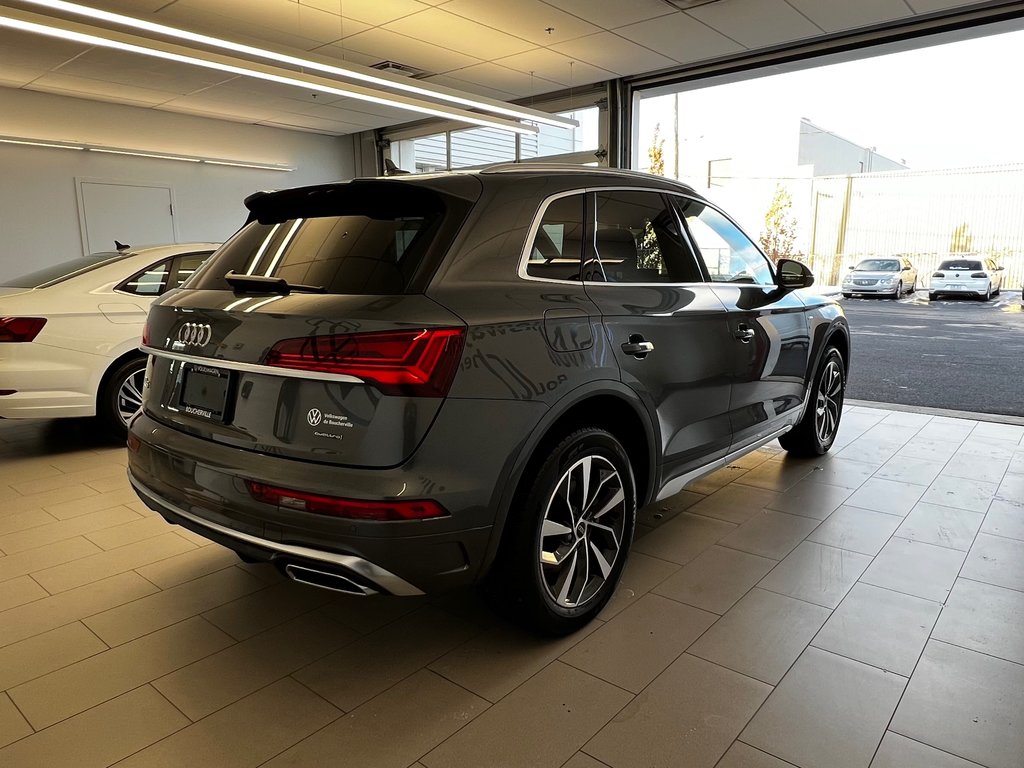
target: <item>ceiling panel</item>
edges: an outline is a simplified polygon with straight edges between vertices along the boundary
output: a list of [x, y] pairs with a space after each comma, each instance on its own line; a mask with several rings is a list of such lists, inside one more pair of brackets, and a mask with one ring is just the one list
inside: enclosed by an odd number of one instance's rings
[[159, 91], [141, 87], [56, 73], [47, 73], [26, 86], [30, 90], [35, 90], [123, 103], [138, 106], [154, 106], [177, 97], [176, 93]]
[[169, 4], [169, 0], [90, 0], [85, 4], [97, 8], [114, 12], [141, 17], [155, 12]]
[[543, 0], [549, 5], [562, 9], [579, 17], [590, 21], [606, 29], [610, 29], [660, 16], [665, 16], [677, 12], [664, 0]]
[[531, 73], [540, 78], [569, 87], [612, 79], [616, 76], [613, 72], [598, 68], [547, 48], [538, 48], [534, 50], [497, 60], [496, 64], [504, 66], [526, 73]]
[[183, 95], [233, 79], [237, 76], [214, 70], [160, 60], [103, 48], [95, 48], [54, 69], [56, 73], [133, 86], [143, 85], [147, 88], [177, 95]]
[[813, 24], [783, 0], [731, 0], [726, 3], [714, 3], [694, 8], [687, 13], [747, 48], [751, 49], [811, 37], [823, 31]]
[[518, 98], [519, 94], [514, 93], [463, 80], [448, 74], [425, 77], [424, 82], [432, 83], [501, 100], [509, 100]]
[[338, 56], [340, 50], [350, 50], [368, 55], [376, 62], [391, 60], [432, 73], [440, 73], [479, 63], [482, 60], [462, 52], [439, 46], [383, 28], [375, 28], [345, 39], [343, 45], [337, 44], [318, 49], [317, 53]]
[[536, 45], [522, 39], [434, 7], [418, 14], [387, 24], [384, 28], [446, 48], [454, 48], [465, 54], [486, 60], [512, 55], [531, 49]]
[[983, 2], [957, 2], [957, 0], [907, 0], [908, 5], [917, 13], [925, 13], [952, 8], [974, 5], [983, 5], [988, 4]]
[[329, 135], [336, 135], [357, 132], [364, 129], [348, 123], [313, 117], [286, 113], [281, 113], [271, 119], [258, 121], [258, 124], [268, 126], [291, 129], [296, 129]]
[[465, 81], [524, 95], [534, 95], [559, 90], [562, 86], [558, 83], [554, 82], [496, 64], [492, 62], [487, 62], [458, 70], [452, 74]]
[[443, 5], [443, 11], [452, 13], [519, 37], [539, 45], [547, 45], [602, 31], [599, 27], [578, 17], [559, 10], [539, 0], [516, 0], [512, 2], [496, 3], [491, 0], [451, 0]]
[[339, 109], [344, 109], [349, 113], [352, 121], [375, 126], [392, 123], [397, 120], [406, 122], [411, 120], [422, 119], [422, 114], [384, 105], [353, 99], [341, 99], [329, 105]]
[[432, 6], [417, 0], [300, 0], [303, 6], [312, 7], [337, 15], [343, 10], [346, 23], [350, 19], [358, 20], [372, 26], [378, 26], [427, 9]]
[[813, 22], [823, 29], [830, 32], [840, 31], [883, 22], [912, 15], [910, 7], [902, 0], [859, 0], [855, 3], [844, 0], [787, 0], [787, 2], [806, 16]]
[[87, 51], [90, 47], [57, 39], [44, 40], [40, 38], [4, 28], [0, 30], [0, 65], [15, 65], [32, 68], [39, 68], [44, 71], [60, 65]]
[[744, 50], [740, 44], [712, 30], [708, 26], [685, 14], [676, 14], [671, 16], [653, 19], [617, 29], [615, 33], [654, 50], [682, 64]]
[[[353, 131], [358, 131], [380, 125], [380, 121], [378, 117], [364, 113], [360, 113], [333, 105], [315, 105], [296, 102], [282, 111], [284, 113], [330, 120], [334, 122], [344, 122], [351, 126]], [[416, 119], [416, 115], [406, 115], [405, 121]]]
[[35, 67], [27, 67], [8, 63], [0, 58], [0, 87], [15, 88], [19, 88], [24, 86], [46, 73], [46, 70], [41, 70]]
[[604, 32], [554, 45], [552, 48], [573, 58], [616, 73], [623, 76], [665, 68], [677, 64], [674, 60], [610, 32]]
[[[342, 34], [351, 35], [370, 27], [366, 24], [353, 20], [346, 20], [343, 30], [338, 17], [318, 12], [315, 18], [307, 17], [306, 13], [312, 13], [313, 9], [304, 8], [301, 18], [296, 16], [280, 26], [266, 26], [254, 23], [244, 14], [234, 17], [206, 10], [205, 0], [195, 0], [195, 5], [185, 5], [186, 0], [179, 0], [158, 13], [155, 18], [162, 23], [201, 33], [255, 45], [283, 46], [301, 51], [306, 51], [340, 39]], [[316, 23], [318, 18], [326, 19], [323, 23]]]

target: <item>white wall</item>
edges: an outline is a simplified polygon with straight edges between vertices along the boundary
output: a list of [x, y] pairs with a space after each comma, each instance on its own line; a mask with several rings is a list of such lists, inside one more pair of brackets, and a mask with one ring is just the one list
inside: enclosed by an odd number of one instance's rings
[[85, 177], [110, 181], [172, 186], [174, 193], [178, 241], [223, 241], [245, 221], [243, 198], [254, 191], [350, 179], [354, 174], [352, 140], [349, 136], [331, 137], [14, 89], [0, 88], [0, 135], [110, 146], [169, 153], [290, 165], [297, 169], [292, 172], [265, 171], [77, 151], [0, 144], [0, 279], [83, 254], [75, 179]]

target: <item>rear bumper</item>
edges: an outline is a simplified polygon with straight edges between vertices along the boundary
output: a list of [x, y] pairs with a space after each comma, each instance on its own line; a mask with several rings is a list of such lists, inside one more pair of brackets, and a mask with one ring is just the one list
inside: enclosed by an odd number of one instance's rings
[[[400, 467], [372, 469], [322, 464], [243, 450], [186, 434], [141, 413], [130, 424], [129, 478], [144, 502], [168, 520], [256, 559], [271, 561], [283, 569], [290, 565], [313, 567], [353, 579], [373, 592], [408, 594], [442, 591], [476, 581], [480, 577], [500, 499], [514, 461], [531, 430], [543, 413], [543, 405], [520, 401], [477, 401], [448, 399], [420, 448]], [[420, 521], [380, 522], [343, 519], [288, 509], [254, 500], [248, 492], [245, 480], [254, 480], [297, 490], [356, 499], [433, 498], [451, 514], [447, 517]]]
[[111, 360], [100, 356], [31, 342], [0, 345], [0, 390], [15, 390], [14, 394], [0, 396], [0, 418], [46, 418], [92, 416], [96, 413], [96, 383]]
[[137, 480], [129, 470], [129, 481], [144, 503], [171, 523], [179, 525], [255, 559], [276, 562], [291, 576], [296, 568], [334, 574], [346, 579], [353, 587], [341, 591], [366, 595], [383, 592], [395, 595], [422, 595], [422, 591], [390, 572], [362, 558], [271, 541], [206, 520], [164, 500]]
[[989, 289], [989, 283], [986, 281], [967, 281], [964, 283], [954, 285], [959, 287], [952, 287], [946, 284], [933, 285], [929, 287], [929, 293], [933, 294], [950, 295], [981, 296], [985, 296]]

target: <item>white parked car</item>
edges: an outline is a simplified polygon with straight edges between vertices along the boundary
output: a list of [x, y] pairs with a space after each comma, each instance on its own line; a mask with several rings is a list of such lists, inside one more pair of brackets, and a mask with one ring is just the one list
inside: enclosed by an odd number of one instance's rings
[[929, 287], [929, 300], [935, 300], [942, 294], [975, 296], [987, 301], [993, 296], [999, 294], [1002, 284], [1004, 268], [997, 265], [992, 259], [971, 255], [963, 257], [948, 259], [940, 263], [939, 267], [931, 276]]
[[41, 418], [98, 416], [113, 434], [125, 434], [128, 418], [140, 407], [146, 360], [139, 347], [148, 310], [154, 298], [182, 284], [218, 246], [212, 243], [196, 243], [91, 254], [9, 280], [0, 280], [0, 418]]

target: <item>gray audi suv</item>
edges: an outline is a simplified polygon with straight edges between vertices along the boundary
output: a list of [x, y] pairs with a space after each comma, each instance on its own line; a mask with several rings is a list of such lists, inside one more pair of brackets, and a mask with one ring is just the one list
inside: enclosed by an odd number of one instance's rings
[[776, 438], [790, 453], [814, 456], [829, 451], [839, 425], [850, 352], [848, 325], [839, 304], [808, 291], [814, 277], [796, 260], [772, 264], [726, 214], [686, 186], [647, 174], [573, 167], [504, 165], [473, 172], [381, 178], [256, 194], [246, 199], [250, 219], [181, 289], [157, 300], [150, 313], [142, 348], [150, 355], [142, 409], [130, 424], [129, 478], [144, 502], [167, 519], [233, 549], [245, 560], [271, 561], [293, 580], [352, 594], [416, 595], [479, 581], [498, 605], [541, 632], [568, 633], [590, 620], [610, 598], [628, 556], [638, 507], [674, 494], [690, 481]]

